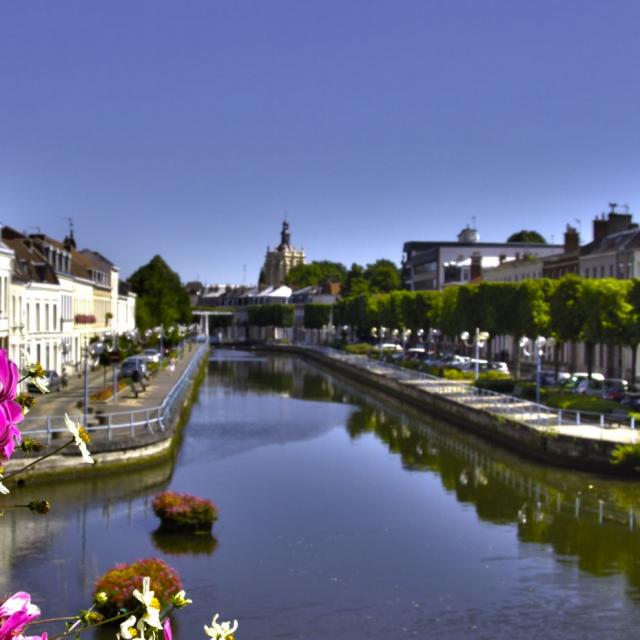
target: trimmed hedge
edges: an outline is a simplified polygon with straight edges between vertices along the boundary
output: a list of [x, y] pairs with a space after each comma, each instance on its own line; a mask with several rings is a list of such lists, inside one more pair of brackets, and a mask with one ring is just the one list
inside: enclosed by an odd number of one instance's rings
[[303, 319], [304, 327], [308, 329], [320, 329], [324, 326], [330, 324], [331, 314], [331, 309], [332, 305], [326, 304], [306, 304], [304, 307], [304, 315]]
[[293, 305], [277, 304], [267, 304], [263, 305], [254, 305], [247, 307], [249, 325], [263, 327], [271, 326], [280, 327], [291, 327], [294, 323], [294, 309]]

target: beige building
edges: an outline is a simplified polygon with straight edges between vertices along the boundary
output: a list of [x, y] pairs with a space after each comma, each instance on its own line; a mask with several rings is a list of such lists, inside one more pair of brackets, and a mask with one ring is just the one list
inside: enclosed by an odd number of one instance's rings
[[[22, 347], [28, 353], [30, 358], [41, 362], [44, 368], [60, 372], [63, 365], [74, 365], [80, 363], [83, 348], [93, 336], [103, 336], [106, 332], [115, 330], [121, 333], [135, 328], [135, 295], [120, 287], [117, 268], [99, 253], [87, 250], [78, 251], [72, 233], [61, 242], [43, 234], [24, 234], [8, 227], [3, 227], [0, 249], [0, 347], [8, 345], [10, 358], [20, 363]], [[2, 324], [6, 316], [8, 327]]]
[[284, 284], [286, 275], [292, 267], [305, 263], [305, 255], [302, 249], [299, 250], [292, 246], [290, 240], [289, 223], [285, 220], [282, 227], [280, 244], [273, 250], [267, 249], [265, 260], [260, 276], [260, 286], [274, 287], [278, 287]]

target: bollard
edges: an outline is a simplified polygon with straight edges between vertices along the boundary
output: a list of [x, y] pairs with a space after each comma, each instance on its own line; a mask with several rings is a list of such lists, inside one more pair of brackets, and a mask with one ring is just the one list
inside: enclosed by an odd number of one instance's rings
[[580, 411], [576, 412], [576, 425], [580, 425], [581, 424], [580, 419]]
[[577, 495], [575, 501], [575, 515], [576, 519], [579, 518], [580, 512], [580, 503], [581, 499], [579, 495]]
[[599, 503], [598, 522], [600, 524], [602, 524], [603, 520], [604, 502], [601, 498], [598, 502]]
[[131, 437], [134, 437], [134, 433], [135, 429], [134, 424], [134, 415], [133, 411], [131, 412], [130, 413], [130, 433]]

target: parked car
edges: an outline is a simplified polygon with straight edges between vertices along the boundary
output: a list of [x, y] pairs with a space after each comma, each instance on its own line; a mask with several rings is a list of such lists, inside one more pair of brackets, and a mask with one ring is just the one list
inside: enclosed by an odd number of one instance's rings
[[[383, 343], [382, 346], [383, 351], [386, 352], [390, 351], [393, 352], [403, 352], [402, 346], [398, 344], [392, 343]], [[380, 344], [375, 345], [373, 350], [380, 351]]]
[[628, 408], [630, 410], [636, 411], [640, 411], [640, 393], [636, 392], [630, 392], [625, 394], [625, 395], [621, 401], [621, 404]]
[[160, 363], [161, 355], [159, 350], [152, 348], [147, 349], [143, 350], [141, 357], [145, 358], [146, 362]]
[[454, 354], [455, 355], [450, 355], [440, 359], [437, 365], [447, 368], [461, 368], [467, 364], [470, 360], [470, 358]]
[[131, 378], [136, 370], [144, 377], [148, 377], [148, 372], [145, 360], [139, 356], [132, 356], [123, 361], [119, 373], [119, 377], [124, 378]]
[[602, 397], [605, 389], [603, 380], [585, 378], [581, 378], [573, 390], [573, 392], [580, 395], [584, 395]]
[[488, 363], [487, 369], [490, 371], [495, 371], [506, 374], [506, 375], [510, 375], [510, 371], [507, 363], [502, 361], [493, 361]]
[[[569, 378], [567, 378], [561, 383], [564, 390], [572, 391], [576, 389], [581, 380], [588, 379], [588, 373], [584, 372], [576, 372], [571, 374]], [[599, 373], [592, 373], [591, 379], [594, 380], [604, 381], [604, 375]]]
[[483, 372], [487, 370], [489, 365], [488, 361], [484, 359], [479, 359], [469, 358], [465, 363], [458, 367], [462, 370], [467, 371], [475, 371], [476, 365], [478, 365], [478, 370]]
[[604, 381], [603, 385], [604, 385], [602, 397], [605, 399], [620, 402], [625, 396], [629, 389], [629, 384], [626, 379], [609, 378]]
[[[51, 370], [47, 370], [44, 377], [46, 382], [48, 383], [49, 392], [60, 391], [62, 383], [61, 378], [56, 371]], [[31, 382], [29, 382], [27, 386], [29, 392], [41, 392], [36, 385]]]

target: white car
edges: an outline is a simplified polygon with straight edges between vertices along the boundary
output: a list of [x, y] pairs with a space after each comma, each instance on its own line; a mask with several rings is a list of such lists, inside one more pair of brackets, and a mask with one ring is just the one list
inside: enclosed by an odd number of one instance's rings
[[147, 362], [160, 363], [160, 352], [156, 349], [150, 348], [143, 350], [141, 355]]

